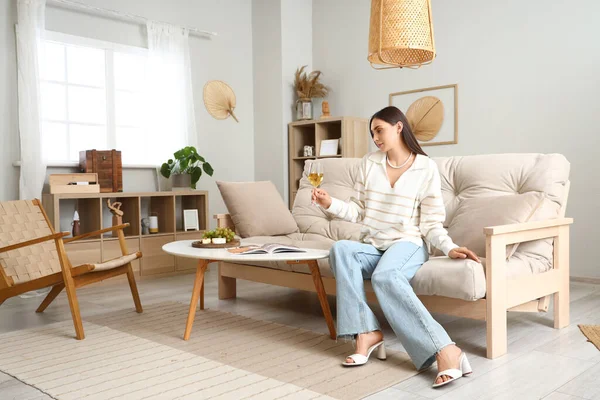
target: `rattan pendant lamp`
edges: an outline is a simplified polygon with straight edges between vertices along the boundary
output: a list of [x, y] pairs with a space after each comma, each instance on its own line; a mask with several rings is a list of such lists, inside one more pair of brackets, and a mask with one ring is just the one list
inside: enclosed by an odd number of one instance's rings
[[401, 68], [405, 67], [416, 68], [431, 63], [436, 56], [430, 0], [371, 0], [371, 8], [368, 53], [368, 60], [374, 69]]

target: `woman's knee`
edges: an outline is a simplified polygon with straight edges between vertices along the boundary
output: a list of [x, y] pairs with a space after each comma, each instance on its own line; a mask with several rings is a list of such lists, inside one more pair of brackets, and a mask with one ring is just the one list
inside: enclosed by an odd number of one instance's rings
[[350, 250], [349, 249], [351, 242], [347, 240], [340, 240], [335, 242], [332, 246], [330, 251], [335, 254], [338, 254], [342, 252], [346, 252]]

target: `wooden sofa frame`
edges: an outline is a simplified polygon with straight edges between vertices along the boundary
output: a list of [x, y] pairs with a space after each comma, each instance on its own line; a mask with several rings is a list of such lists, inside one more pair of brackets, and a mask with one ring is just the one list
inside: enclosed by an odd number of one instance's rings
[[[489, 227], [484, 229], [486, 240], [486, 298], [474, 301], [470, 301], [440, 296], [423, 295], [419, 297], [428, 310], [432, 312], [486, 321], [486, 357], [492, 359], [507, 354], [507, 311], [531, 312], [548, 311], [549, 295], [554, 294], [554, 327], [558, 329], [569, 325], [569, 229], [573, 221], [572, 217], [549, 220]], [[313, 276], [309, 274], [226, 262], [219, 262], [218, 287], [219, 299], [236, 298], [236, 279], [241, 279], [303, 290], [316, 292]], [[505, 270], [506, 264], [506, 246], [514, 243], [518, 243], [545, 238], [554, 238], [553, 268], [543, 273], [507, 278]], [[217, 226], [235, 229], [234, 223], [228, 214], [216, 214]], [[336, 295], [335, 279], [331, 277], [321, 277], [326, 294]], [[377, 301], [369, 281], [365, 286], [368, 301]], [[321, 304], [327, 305], [326, 295], [319, 293]], [[333, 325], [333, 321], [327, 321], [328, 325]], [[324, 315], [332, 314], [324, 310]]]

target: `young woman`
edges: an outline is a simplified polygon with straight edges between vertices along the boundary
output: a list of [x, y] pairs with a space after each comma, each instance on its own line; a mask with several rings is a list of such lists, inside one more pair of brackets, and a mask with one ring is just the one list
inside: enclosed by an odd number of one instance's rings
[[346, 202], [333, 198], [323, 189], [313, 189], [312, 199], [333, 216], [352, 222], [363, 222], [359, 241], [342, 240], [335, 243], [331, 249], [330, 262], [337, 286], [337, 336], [356, 338], [356, 352], [345, 359], [344, 366], [365, 365], [372, 351], [377, 350], [377, 358], [385, 359], [383, 336], [376, 318], [366, 301], [363, 279], [370, 279], [383, 313], [418, 369], [428, 368], [436, 360], [439, 372], [433, 386], [441, 386], [472, 372], [466, 356], [452, 341], [441, 325], [435, 321], [413, 291], [410, 282], [421, 265], [428, 260], [428, 252], [422, 237], [452, 259], [480, 260], [471, 250], [455, 245], [444, 228], [445, 210], [441, 194], [441, 183], [437, 164], [425, 154], [415, 138], [403, 113], [395, 107], [386, 107], [373, 115], [370, 121], [371, 135], [379, 150], [363, 157], [356, 179], [359, 190], [358, 197]]

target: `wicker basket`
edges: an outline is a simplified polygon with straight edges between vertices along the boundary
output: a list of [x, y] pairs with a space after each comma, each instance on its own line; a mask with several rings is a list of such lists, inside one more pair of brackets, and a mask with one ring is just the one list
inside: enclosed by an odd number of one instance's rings
[[416, 68], [432, 62], [436, 55], [435, 49], [430, 0], [371, 0], [371, 11], [369, 37], [368, 59], [373, 67], [379, 69], [374, 64], [383, 65], [387, 68], [403, 67]]

